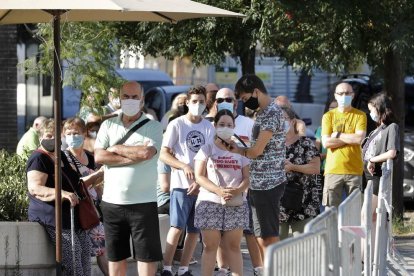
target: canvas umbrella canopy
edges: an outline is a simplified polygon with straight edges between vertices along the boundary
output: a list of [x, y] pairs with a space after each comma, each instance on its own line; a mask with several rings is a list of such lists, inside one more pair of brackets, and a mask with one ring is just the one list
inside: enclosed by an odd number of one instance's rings
[[[39, 23], [52, 22], [53, 26], [54, 52], [54, 70], [53, 74], [54, 86], [53, 93], [55, 129], [55, 149], [60, 149], [61, 127], [61, 86], [60, 49], [60, 22], [79, 21], [138, 21], [175, 22], [186, 19], [208, 17], [243, 17], [243, 15], [203, 4], [187, 0], [35, 0], [0, 0], [0, 25], [5, 24]], [[57, 275], [61, 275], [61, 231], [62, 229], [61, 218], [61, 154], [60, 150], [55, 150], [55, 189], [56, 223], [56, 271]]]

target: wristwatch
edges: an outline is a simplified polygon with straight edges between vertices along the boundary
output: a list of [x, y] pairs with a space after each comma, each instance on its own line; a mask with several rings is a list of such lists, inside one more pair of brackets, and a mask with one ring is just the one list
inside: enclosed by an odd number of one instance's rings
[[337, 132], [336, 137], [336, 138], [340, 138], [341, 132]]

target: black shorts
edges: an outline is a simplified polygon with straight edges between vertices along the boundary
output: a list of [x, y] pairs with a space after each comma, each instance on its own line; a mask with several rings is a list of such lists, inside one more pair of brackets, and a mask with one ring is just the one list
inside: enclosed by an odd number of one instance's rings
[[367, 163], [364, 163], [364, 169], [362, 185], [363, 185], [362, 189], [362, 193], [365, 189], [367, 184], [367, 181], [371, 180], [372, 181], [373, 191], [373, 195], [374, 195], [378, 196], [379, 190], [379, 185], [382, 174], [381, 166], [376, 165], [374, 173], [374, 175], [371, 175], [367, 168]]
[[116, 262], [129, 258], [131, 256], [130, 239], [132, 236], [133, 254], [133, 258], [138, 261], [145, 262], [154, 262], [163, 260], [159, 230], [159, 223], [157, 211], [157, 205], [155, 202], [127, 205], [118, 205], [101, 201], [101, 207], [104, 219], [104, 229], [105, 233], [107, 257], [109, 261]]
[[253, 224], [254, 233], [256, 237], [266, 238], [269, 237], [279, 237], [279, 222], [280, 204], [280, 200], [283, 195], [286, 184], [287, 183], [283, 183], [269, 190], [250, 190], [249, 195], [249, 199], [252, 210]]

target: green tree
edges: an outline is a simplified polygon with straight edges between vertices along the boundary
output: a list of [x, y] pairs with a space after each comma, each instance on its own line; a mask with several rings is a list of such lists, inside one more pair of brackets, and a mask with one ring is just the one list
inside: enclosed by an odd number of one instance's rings
[[160, 56], [172, 59], [176, 57], [191, 57], [192, 61], [195, 65], [208, 64], [218, 64], [222, 62], [226, 54], [229, 54], [241, 63], [242, 73], [254, 73], [254, 69], [257, 43], [260, 39], [259, 32], [262, 23], [261, 14], [264, 9], [264, 1], [230, 0], [226, 1], [208, 0], [200, 0], [200, 2], [247, 15], [244, 19], [236, 18], [213, 18], [197, 19], [181, 21], [176, 24], [165, 23], [137, 22], [117, 23], [112, 25], [118, 39], [122, 46], [139, 51], [145, 55]]
[[[107, 23], [81, 23], [70, 22], [61, 25], [61, 49], [62, 73], [64, 73], [63, 86], [70, 85], [82, 91], [83, 95], [82, 104], [94, 109], [102, 113], [102, 102], [107, 99], [107, 95], [111, 87], [119, 87], [121, 80], [114, 71], [118, 62], [120, 49], [111, 28], [109, 28]], [[33, 34], [40, 42], [39, 51], [38, 55], [30, 58], [23, 63], [27, 74], [38, 74], [53, 75], [53, 41], [52, 28], [51, 24], [37, 24]], [[92, 95], [93, 100], [89, 101], [87, 95]], [[101, 93], [91, 93], [91, 91], [98, 91]]]
[[[276, 52], [289, 63], [301, 68], [311, 71], [316, 68], [338, 73], [348, 72], [357, 65], [366, 62], [373, 70], [373, 74], [384, 80], [384, 89], [393, 100], [393, 108], [399, 120], [401, 145], [404, 144], [405, 105], [404, 100], [404, 75], [412, 71], [412, 62], [414, 58], [414, 2], [408, 0], [350, 1], [323, 0], [307, 1], [289, 1], [285, 0], [280, 2], [276, 1], [268, 1], [263, 15], [263, 26], [268, 26], [260, 30], [263, 44], [270, 52]], [[394, 171], [393, 202], [397, 215], [401, 216], [403, 211], [402, 199], [403, 167], [403, 159], [400, 153], [400, 158], [395, 162]]]

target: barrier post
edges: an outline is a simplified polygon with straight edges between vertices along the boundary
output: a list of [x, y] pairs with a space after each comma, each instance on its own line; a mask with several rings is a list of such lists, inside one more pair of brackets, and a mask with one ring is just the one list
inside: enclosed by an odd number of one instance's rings
[[326, 232], [322, 229], [318, 231], [310, 233], [303, 233], [295, 237], [289, 238], [268, 247], [265, 253], [264, 275], [267, 276], [281, 275], [286, 276], [309, 275], [328, 275], [328, 249], [327, 242], [328, 238]]
[[[378, 197], [377, 220], [376, 231], [375, 248], [372, 275], [387, 275], [387, 269], [392, 269], [391, 263], [395, 266], [405, 275], [409, 275], [409, 272], [404, 268], [402, 264], [407, 265], [407, 264], [400, 256], [393, 244], [394, 240], [392, 234], [392, 206], [391, 202], [392, 198], [392, 182], [393, 160], [388, 160], [382, 164], [382, 175], [380, 179], [379, 193]], [[387, 264], [387, 256], [389, 263]]]
[[360, 274], [362, 269], [361, 260], [361, 237], [366, 236], [363, 232], [363, 227], [361, 227], [361, 193], [359, 189], [356, 189], [338, 206], [338, 239], [340, 250], [340, 275], [356, 275]]
[[314, 233], [320, 231], [326, 233], [327, 239], [326, 241], [328, 249], [328, 265], [329, 271], [327, 271], [327, 275], [339, 275], [339, 259], [338, 236], [338, 226], [337, 211], [336, 207], [326, 207], [325, 211], [309, 222], [305, 226], [304, 233]]
[[373, 190], [372, 181], [368, 181], [367, 186], [364, 191], [364, 200], [362, 214], [363, 212], [362, 219], [362, 225], [364, 229], [365, 235], [365, 239], [363, 240], [364, 264], [364, 276], [370, 276], [372, 271], [371, 272], [372, 264], [372, 249], [373, 251], [372, 242], [372, 233], [371, 235], [372, 227], [372, 220], [373, 216], [372, 203]]

